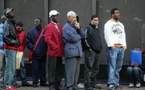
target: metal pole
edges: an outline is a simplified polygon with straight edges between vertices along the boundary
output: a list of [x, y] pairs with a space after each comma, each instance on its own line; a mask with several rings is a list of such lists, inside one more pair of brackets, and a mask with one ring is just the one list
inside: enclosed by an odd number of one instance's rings
[[4, 0], [0, 0], [0, 17], [3, 13], [4, 7]]
[[97, 10], [97, 5], [96, 7], [97, 4], [96, 0], [92, 0], [92, 15], [96, 14]]
[[44, 0], [44, 24], [45, 26], [48, 22], [48, 10], [49, 0]]

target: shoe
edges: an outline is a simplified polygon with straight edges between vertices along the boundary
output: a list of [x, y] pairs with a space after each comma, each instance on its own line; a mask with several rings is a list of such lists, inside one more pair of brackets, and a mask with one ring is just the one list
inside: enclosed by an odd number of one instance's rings
[[17, 87], [15, 88], [20, 88], [21, 86], [16, 83], [13, 83], [13, 86]]
[[44, 83], [40, 83], [40, 86], [48, 86], [48, 84]]
[[102, 85], [100, 84], [95, 84], [93, 87], [96, 89], [102, 89]]
[[139, 84], [138, 82], [136, 85], [137, 88], [140, 88], [141, 86], [140, 82]]
[[132, 84], [131, 82], [129, 85], [129, 88], [133, 88], [134, 86], [133, 82]]
[[109, 85], [108, 90], [114, 90], [115, 88], [115, 86], [113, 85]]
[[29, 83], [28, 82], [24, 83], [21, 85], [25, 87], [26, 85], [26, 87], [29, 86], [33, 86]]
[[38, 87], [38, 84], [33, 84], [32, 86], [35, 88], [36, 87]]
[[16, 90], [16, 87], [14, 86], [8, 86], [8, 88], [7, 86], [5, 90]]
[[78, 85], [77, 83], [77, 88], [80, 89], [86, 88], [85, 87], [83, 83], [79, 83]]

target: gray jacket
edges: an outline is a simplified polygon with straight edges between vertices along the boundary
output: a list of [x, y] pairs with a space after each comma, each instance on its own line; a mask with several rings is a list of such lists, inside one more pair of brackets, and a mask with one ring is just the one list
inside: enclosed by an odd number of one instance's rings
[[84, 30], [77, 30], [74, 26], [69, 23], [66, 23], [63, 28], [62, 32], [64, 43], [64, 53], [66, 58], [69, 57], [82, 57], [83, 54], [81, 42], [81, 39], [85, 37], [85, 33]]

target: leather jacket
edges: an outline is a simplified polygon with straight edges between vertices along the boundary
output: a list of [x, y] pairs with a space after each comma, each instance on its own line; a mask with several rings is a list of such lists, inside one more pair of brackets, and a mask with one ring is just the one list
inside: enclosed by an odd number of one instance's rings
[[17, 33], [16, 32], [14, 25], [12, 22], [12, 20], [7, 20], [4, 24], [4, 36], [3, 37], [5, 44], [13, 46], [19, 46], [20, 44]]

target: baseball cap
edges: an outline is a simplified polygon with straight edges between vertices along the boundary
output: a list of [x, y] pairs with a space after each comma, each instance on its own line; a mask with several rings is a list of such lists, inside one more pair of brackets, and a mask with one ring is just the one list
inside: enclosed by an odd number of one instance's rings
[[51, 16], [56, 15], [61, 14], [59, 12], [55, 10], [51, 10], [49, 13], [49, 17], [53, 17]]
[[6, 8], [4, 11], [4, 15], [6, 15], [11, 12], [15, 10], [12, 8]]

